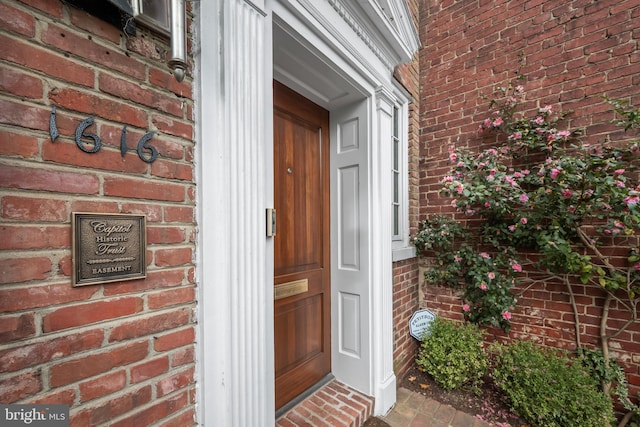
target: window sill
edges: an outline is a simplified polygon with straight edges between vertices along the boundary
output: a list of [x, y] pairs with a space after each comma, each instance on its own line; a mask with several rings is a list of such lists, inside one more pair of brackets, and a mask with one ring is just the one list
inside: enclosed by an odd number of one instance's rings
[[412, 258], [416, 256], [416, 251], [414, 246], [409, 246], [405, 247], [395, 248], [392, 251], [392, 261], [395, 262], [404, 260]]

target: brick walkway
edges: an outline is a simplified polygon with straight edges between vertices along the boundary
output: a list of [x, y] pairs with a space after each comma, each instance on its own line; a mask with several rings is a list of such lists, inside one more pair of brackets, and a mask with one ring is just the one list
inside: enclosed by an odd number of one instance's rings
[[[283, 415], [276, 422], [276, 427], [361, 427], [366, 420], [372, 415], [373, 399], [362, 394], [333, 379], [299, 404]], [[436, 401], [403, 388], [397, 390], [397, 403], [390, 413], [380, 419], [393, 427], [491, 427], [491, 425], [472, 416], [459, 411], [448, 405], [443, 405]]]
[[380, 418], [393, 427], [490, 427], [490, 424], [471, 415], [458, 411], [451, 406], [441, 404], [434, 400], [400, 387], [397, 392], [397, 403], [391, 412], [387, 416]]

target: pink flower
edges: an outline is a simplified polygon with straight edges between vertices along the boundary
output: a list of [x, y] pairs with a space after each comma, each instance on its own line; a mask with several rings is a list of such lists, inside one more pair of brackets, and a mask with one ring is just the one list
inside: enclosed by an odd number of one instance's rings
[[615, 183], [617, 187], [621, 188], [625, 188], [625, 183], [619, 180], [615, 180], [617, 181]]
[[528, 220], [526, 217], [524, 217], [520, 219], [520, 222], [523, 224], [527, 224]]
[[544, 123], [544, 121], [543, 117], [539, 116], [533, 121], [538, 125], [540, 125]]
[[485, 259], [490, 259], [490, 255], [488, 253], [484, 252], [480, 253], [480, 256]]
[[457, 203], [456, 199], [453, 199], [451, 202], [451, 206], [455, 208], [456, 207], [456, 203]]
[[515, 225], [512, 225], [508, 226], [509, 231], [513, 232], [514, 230], [515, 232], [516, 227]]
[[634, 268], [636, 269], [634, 270], [640, 270], [640, 263], [637, 263]]
[[463, 261], [462, 260], [462, 258], [460, 256], [456, 255], [454, 257], [454, 261], [457, 262]]
[[527, 194], [523, 194], [519, 196], [519, 198], [520, 202], [525, 203], [529, 201], [529, 198]]
[[464, 304], [462, 307], [463, 311], [465, 312], [469, 312], [470, 310], [470, 306], [468, 304]]
[[628, 207], [632, 208], [636, 206], [640, 200], [640, 198], [637, 196], [629, 196], [624, 199], [624, 203], [627, 204]]
[[573, 194], [572, 190], [568, 189], [563, 189], [561, 193], [564, 198], [571, 198]]
[[493, 126], [495, 127], [499, 127], [503, 122], [503, 120], [500, 116], [493, 121]]
[[458, 194], [462, 194], [463, 192], [463, 186], [464, 185], [460, 184], [456, 187], [456, 190]]
[[484, 282], [482, 282], [479, 287], [481, 290], [486, 291], [488, 288], [486, 283]]
[[495, 277], [496, 277], [494, 272], [489, 272], [488, 274], [487, 272], [487, 277], [491, 280], [495, 279]]
[[553, 168], [550, 174], [551, 178], [555, 180], [560, 172], [560, 170], [556, 168]]
[[452, 182], [454, 178], [452, 176], [448, 175], [443, 178], [443, 182]]
[[618, 169], [614, 171], [616, 172], [615, 173], [619, 175], [623, 174], [625, 171], [625, 169]]
[[491, 207], [491, 204], [488, 200], [486, 203], [485, 201], [484, 207], [487, 208]]
[[503, 319], [508, 321], [510, 320], [512, 316], [511, 312], [507, 311], [503, 311], [505, 312], [502, 312], [502, 317]]
[[551, 105], [547, 105], [539, 109], [540, 112], [544, 114], [545, 113], [549, 113], [549, 115], [552, 111], [552, 107]]
[[456, 153], [455, 154], [455, 150], [454, 146], [449, 146], [448, 149], [450, 162], [453, 163], [457, 160], [458, 157]]
[[569, 137], [571, 133], [570, 132], [565, 130], [566, 131], [562, 131], [557, 134], [559, 136], [557, 137], [565, 138]]
[[517, 263], [513, 263], [512, 265], [512, 269], [516, 272], [522, 272], [522, 267], [521, 265]]

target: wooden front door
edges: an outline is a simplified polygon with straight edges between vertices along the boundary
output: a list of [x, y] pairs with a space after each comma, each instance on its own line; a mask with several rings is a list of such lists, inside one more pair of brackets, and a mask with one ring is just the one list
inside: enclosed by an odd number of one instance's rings
[[278, 409], [322, 379], [331, 369], [330, 326], [330, 263], [329, 172], [329, 112], [283, 85], [274, 81], [274, 196], [277, 215], [277, 225], [274, 248], [275, 402]]

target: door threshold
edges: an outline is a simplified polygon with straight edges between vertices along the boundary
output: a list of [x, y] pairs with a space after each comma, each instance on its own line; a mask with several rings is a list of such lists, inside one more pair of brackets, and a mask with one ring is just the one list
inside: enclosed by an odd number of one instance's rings
[[282, 427], [294, 425], [321, 426], [332, 425], [339, 425], [360, 427], [373, 414], [374, 401], [373, 397], [367, 396], [334, 379], [333, 375], [329, 374], [311, 388], [280, 409], [276, 413], [276, 427]]
[[334, 379], [333, 374], [329, 373], [319, 381], [308, 389], [276, 411], [276, 419], [280, 418], [284, 414], [303, 401], [332, 380]]

